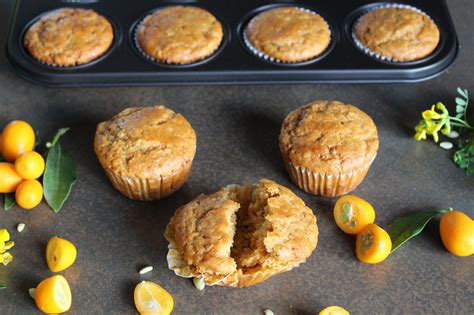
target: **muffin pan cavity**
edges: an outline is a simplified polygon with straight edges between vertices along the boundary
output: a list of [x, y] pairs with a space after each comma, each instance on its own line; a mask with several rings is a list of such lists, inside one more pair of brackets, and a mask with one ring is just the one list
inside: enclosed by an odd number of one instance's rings
[[108, 57], [119, 45], [122, 37], [122, 33], [120, 28], [116, 21], [100, 11], [93, 10], [99, 15], [106, 19], [109, 24], [111, 25], [113, 34], [112, 42], [106, 51], [97, 57], [87, 62], [71, 66], [69, 65], [49, 64], [41, 61], [30, 54], [24, 44], [25, 36], [29, 29], [36, 23], [48, 15], [56, 13], [59, 9], [80, 8], [85, 8], [82, 6], [75, 7], [69, 6], [55, 9], [42, 13], [33, 19], [25, 26], [21, 32], [19, 49], [22, 56], [30, 62], [45, 68], [53, 70], [77, 70], [95, 65]]
[[346, 35], [352, 39], [352, 43], [360, 50], [366, 54], [376, 59], [377, 61], [402, 66], [414, 65], [426, 62], [435, 57], [442, 49], [445, 42], [445, 35], [440, 27], [438, 25], [438, 30], [440, 31], [438, 43], [432, 52], [421, 58], [415, 58], [414, 60], [404, 61], [392, 60], [389, 58], [372, 51], [363, 44], [356, 35], [356, 31], [355, 29], [357, 24], [367, 13], [382, 9], [406, 9], [420, 14], [425, 16], [432, 21], [435, 25], [437, 24], [428, 14], [414, 6], [396, 3], [376, 3], [363, 6], [359, 8], [350, 14], [346, 22], [346, 27], [345, 29]]
[[165, 8], [176, 6], [183, 6], [178, 2], [186, 2], [184, 1], [176, 1], [176, 4], [167, 5], [151, 10], [145, 14], [136, 21], [134, 23], [130, 29], [129, 39], [130, 41], [130, 45], [137, 55], [148, 62], [157, 66], [161, 67], [174, 68], [178, 69], [183, 68], [188, 68], [204, 64], [210, 61], [219, 55], [225, 47], [231, 36], [231, 32], [228, 26], [224, 22], [224, 21], [206, 8], [200, 7], [197, 5], [190, 5], [193, 7], [197, 7], [205, 10], [214, 16], [221, 25], [223, 34], [222, 39], [218, 47], [206, 57], [196, 61], [185, 63], [169, 63], [161, 62], [146, 54], [140, 46], [137, 37], [138, 28], [145, 18]]
[[[247, 14], [241, 21], [236, 32], [240, 35], [238, 37], [243, 46], [249, 53], [254, 55], [264, 61], [279, 66], [287, 66], [294, 67], [307, 65], [318, 61], [326, 57], [332, 50], [335, 46], [338, 39], [338, 34], [337, 30], [329, 20], [324, 16], [310, 8], [305, 6], [288, 3], [282, 4], [273, 4], [259, 7]], [[285, 7], [295, 8], [304, 12], [307, 12], [321, 17], [329, 30], [329, 43], [325, 49], [320, 53], [313, 57], [302, 61], [282, 61], [261, 51], [253, 46], [247, 35], [249, 23], [262, 13], [267, 12], [273, 9], [280, 8]]]
[[[173, 0], [159, 1], [135, 0], [133, 6], [126, 6], [113, 1], [82, 1], [78, 2], [49, 0], [18, 0], [10, 29], [7, 45], [7, 56], [14, 70], [26, 79], [50, 86], [76, 86], [152, 85], [156, 84], [175, 85], [179, 84], [302, 83], [332, 82], [336, 83], [355, 82], [409, 82], [427, 80], [444, 72], [453, 64], [459, 49], [458, 41], [445, 0], [421, 1], [382, 2], [362, 0], [346, 1], [334, 5], [334, 0], [253, 1], [245, 0], [216, 1], [209, 0]], [[26, 30], [48, 12], [65, 7], [91, 9], [103, 16], [112, 24], [114, 35], [113, 44], [105, 54], [86, 64], [69, 67], [59, 67], [44, 65], [33, 58], [22, 45]], [[140, 22], [149, 14], [165, 7], [174, 5], [195, 6], [208, 11], [222, 24], [223, 38], [219, 47], [206, 58], [188, 64], [169, 64], [155, 61], [145, 57], [136, 44], [135, 31]], [[376, 8], [387, 5], [392, 6], [404, 5], [416, 8], [431, 18], [440, 30], [440, 41], [437, 48], [428, 56], [416, 61], [396, 62], [385, 60], [369, 54], [354, 41], [353, 32], [354, 23], [365, 13]], [[300, 62], [279, 62], [258, 54], [245, 42], [244, 33], [249, 21], [261, 12], [280, 6], [294, 6], [320, 15], [329, 26], [331, 37], [329, 45], [323, 52], [311, 59]]]

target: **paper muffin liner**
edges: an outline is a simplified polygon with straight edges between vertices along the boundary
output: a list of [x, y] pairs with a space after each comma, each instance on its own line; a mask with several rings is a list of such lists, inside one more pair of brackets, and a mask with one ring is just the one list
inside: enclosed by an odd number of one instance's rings
[[[364, 12], [361, 16], [356, 19], [352, 26], [351, 31], [351, 35], [352, 39], [358, 48], [368, 55], [383, 61], [387, 61], [397, 63], [405, 63], [408, 61], [397, 61], [385, 56], [383, 56], [373, 51], [368, 48], [360, 41], [355, 33], [355, 28], [363, 17], [368, 13], [379, 9], [390, 8], [397, 8], [408, 9], [418, 13], [422, 14], [432, 20], [430, 16], [423, 11], [415, 7], [409, 5], [401, 4], [382, 4]], [[417, 61], [416, 59], [412, 61]]]
[[362, 182], [375, 158], [375, 155], [371, 162], [365, 167], [351, 172], [334, 174], [322, 173], [314, 172], [294, 164], [284, 158], [284, 163], [292, 181], [301, 189], [310, 194], [328, 197], [333, 197], [345, 194], [350, 192], [357, 188], [361, 182]]
[[[325, 19], [321, 15], [321, 17], [328, 28], [330, 32], [330, 38], [328, 46], [318, 55], [304, 60], [296, 61], [284, 61], [277, 58], [271, 56], [261, 51], [255, 47], [253, 45], [250, 41], [247, 35], [247, 29], [259, 14], [258, 14], [253, 17], [247, 25], [242, 33], [242, 37], [245, 44], [248, 49], [256, 56], [262, 59], [273, 62], [287, 64], [296, 64], [310, 61], [319, 58], [327, 49], [331, 44], [332, 38], [331, 29], [329, 25]], [[310, 13], [315, 15], [320, 16], [319, 14], [314, 11], [301, 7], [295, 7], [302, 11]]]
[[225, 35], [224, 29], [222, 23], [216, 19], [221, 25], [223, 33], [223, 36], [219, 45], [211, 52], [205, 57], [201, 59], [190, 62], [184, 63], [175, 63], [159, 60], [147, 54], [142, 48], [138, 40], [138, 31], [140, 27], [146, 18], [151, 15], [155, 13], [161, 9], [157, 9], [144, 17], [137, 23], [134, 29], [133, 34], [133, 41], [136, 48], [143, 57], [151, 62], [166, 65], [183, 66], [190, 65], [204, 61], [208, 59], [214, 55], [219, 49], [223, 44]]
[[188, 178], [191, 169], [192, 161], [190, 161], [177, 172], [171, 175], [165, 177], [141, 179], [123, 175], [106, 169], [105, 171], [114, 187], [127, 197], [131, 199], [142, 200], [155, 200], [167, 197], [180, 188]]
[[205, 276], [194, 271], [193, 271], [191, 267], [187, 265], [179, 251], [170, 243], [168, 246], [167, 260], [169, 269], [173, 271], [178, 276], [185, 278], [203, 278], [206, 285], [211, 286], [215, 285], [233, 287], [245, 287], [254, 285], [264, 281], [274, 275], [291, 270], [299, 265], [299, 263], [292, 266], [284, 266], [277, 268], [267, 268], [248, 274], [243, 274], [242, 270], [240, 269], [228, 275]]
[[[83, 63], [79, 63], [72, 65], [68, 65], [52, 63], [48, 63], [37, 58], [32, 55], [25, 46], [23, 40], [22, 42], [23, 48], [26, 53], [35, 61], [45, 66], [63, 69], [75, 68], [80, 67], [86, 66], [95, 62], [100, 59], [110, 51], [114, 47], [115, 39], [115, 31], [114, 26], [109, 19], [101, 14], [94, 10], [92, 10], [96, 13], [107, 20], [107, 21], [111, 26], [113, 30], [113, 34], [112, 41], [111, 45], [100, 55], [93, 59], [87, 62]], [[61, 8], [53, 10], [49, 13], [45, 14], [42, 18], [55, 13], [59, 10], [63, 10]], [[24, 34], [25, 35], [31, 27], [41, 20], [40, 18], [30, 25]]]
[[178, 276], [185, 278], [203, 278], [206, 285], [210, 286], [217, 285], [224, 281], [227, 275], [217, 275], [213, 277], [203, 277], [203, 275], [192, 270], [192, 268], [186, 264], [180, 252], [170, 243], [168, 246], [168, 250], [167, 257], [168, 268], [174, 272]]

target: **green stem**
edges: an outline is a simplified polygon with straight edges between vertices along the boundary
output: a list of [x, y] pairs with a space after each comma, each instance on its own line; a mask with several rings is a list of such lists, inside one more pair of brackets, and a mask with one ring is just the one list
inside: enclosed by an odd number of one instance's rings
[[[474, 127], [473, 127], [464, 120], [454, 117], [449, 116], [451, 122], [456, 122], [451, 124], [466, 128], [470, 129], [474, 129]], [[456, 124], [457, 123], [459, 124]]]

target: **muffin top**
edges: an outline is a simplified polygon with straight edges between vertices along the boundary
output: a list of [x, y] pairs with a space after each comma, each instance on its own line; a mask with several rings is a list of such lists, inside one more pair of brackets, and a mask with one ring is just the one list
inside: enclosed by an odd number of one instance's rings
[[141, 107], [127, 108], [108, 121], [98, 123], [94, 144], [94, 148], [100, 162], [105, 169], [122, 175], [141, 179], [165, 177], [176, 173], [184, 166], [191, 162], [194, 156], [196, 148], [196, 134], [188, 121], [181, 115], [163, 106], [155, 106], [153, 107]]
[[438, 28], [434, 22], [425, 14], [406, 8], [381, 8], [369, 12], [362, 16], [357, 22], [354, 29], [355, 35], [362, 44], [368, 49], [374, 53], [393, 61], [414, 61], [425, 57], [432, 53], [438, 45], [440, 40], [440, 33]]
[[259, 14], [251, 20], [245, 30], [247, 38], [253, 47], [263, 53], [284, 62], [299, 62], [314, 58], [321, 54], [328, 46], [330, 42], [331, 34], [328, 25], [322, 17], [314, 13], [308, 12], [296, 7], [279, 7], [265, 11]]
[[138, 44], [145, 54], [160, 62], [175, 64], [183, 64], [195, 62], [204, 59], [213, 53], [221, 44], [223, 37], [223, 30], [221, 24], [212, 14], [205, 10], [197, 7], [189, 6], [171, 6], [159, 10], [154, 13], [147, 16], [139, 25], [136, 33]]
[[173, 264], [175, 271], [181, 276], [203, 276], [206, 283], [214, 284], [225, 279], [233, 281], [225, 285], [238, 286], [256, 284], [251, 281], [238, 283], [245, 277], [264, 272], [267, 276], [258, 278], [262, 281], [273, 274], [288, 270], [302, 262], [311, 255], [317, 244], [318, 232], [316, 218], [303, 201], [288, 189], [269, 180], [262, 179], [258, 184], [246, 186], [229, 186], [212, 195], [202, 195], [177, 210], [167, 227], [165, 236], [172, 246], [172, 258], [182, 262]]
[[112, 27], [108, 20], [94, 11], [89, 9], [71, 8], [66, 8], [53, 11], [43, 16], [30, 27], [27, 31], [24, 38], [24, 45], [30, 54], [36, 59], [41, 62], [49, 65], [64, 66], [73, 66], [87, 63], [96, 59], [108, 51], [113, 41], [114, 36]]
[[283, 123], [280, 135], [280, 147], [285, 159], [294, 164], [314, 172], [327, 173], [345, 173], [366, 167], [375, 157], [379, 144], [376, 126], [369, 116], [354, 106], [335, 101], [316, 101], [293, 111], [286, 117]]

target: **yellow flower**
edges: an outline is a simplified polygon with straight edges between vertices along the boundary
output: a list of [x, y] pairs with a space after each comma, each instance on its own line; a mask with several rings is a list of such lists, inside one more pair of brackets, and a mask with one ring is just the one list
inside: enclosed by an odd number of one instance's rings
[[[439, 101], [436, 105], [432, 105], [431, 109], [430, 110], [426, 110], [422, 112], [422, 117], [426, 120], [434, 120], [445, 119], [449, 117], [449, 113], [445, 106], [440, 102]], [[436, 109], [440, 110], [441, 112], [442, 113], [437, 112]]]
[[10, 236], [7, 230], [5, 229], [1, 229], [0, 232], [0, 263], [6, 266], [9, 263], [13, 260], [13, 258], [11, 254], [6, 251], [10, 249], [14, 246], [14, 242], [10, 241]]
[[426, 128], [426, 124], [424, 120], [422, 120], [416, 125], [415, 130], [416, 131], [415, 138], [417, 141], [424, 140], [427, 138]]
[[3, 253], [5, 254], [0, 254], [0, 263], [4, 265], [5, 266], [9, 264], [9, 263], [13, 261], [13, 256], [9, 253]]
[[0, 242], [5, 242], [10, 240], [10, 236], [9, 232], [5, 229], [0, 229]]

